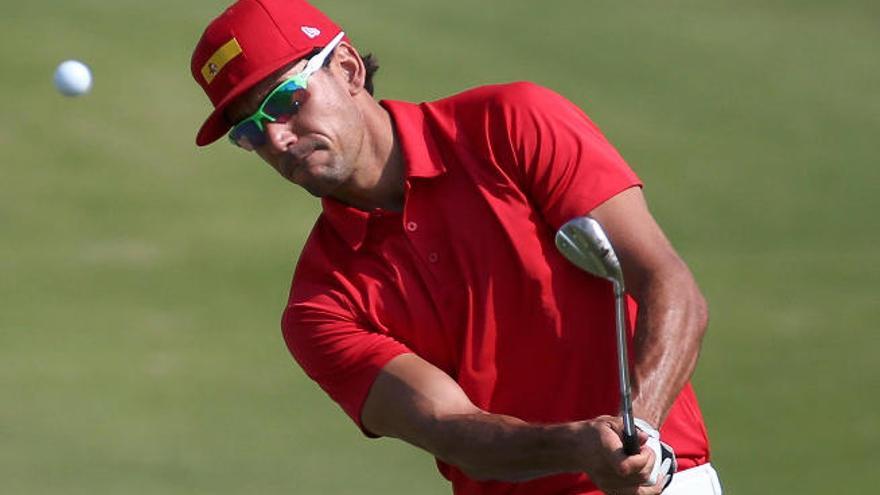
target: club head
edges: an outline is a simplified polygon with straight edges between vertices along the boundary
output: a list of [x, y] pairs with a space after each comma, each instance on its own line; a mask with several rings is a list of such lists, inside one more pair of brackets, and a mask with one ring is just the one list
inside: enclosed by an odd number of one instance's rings
[[623, 278], [620, 264], [612, 245], [600, 224], [593, 218], [586, 216], [582, 216], [573, 219], [565, 223], [556, 233], [555, 241], [558, 249], [570, 262], [582, 269], [596, 276], [611, 281], [623, 289]]

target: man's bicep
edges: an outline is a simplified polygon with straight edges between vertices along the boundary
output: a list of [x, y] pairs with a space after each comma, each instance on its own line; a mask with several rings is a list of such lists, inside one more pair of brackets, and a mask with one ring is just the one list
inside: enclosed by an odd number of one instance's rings
[[637, 296], [640, 288], [645, 286], [649, 277], [657, 276], [669, 270], [678, 271], [686, 268], [684, 264], [651, 214], [649, 210], [640, 187], [632, 187], [611, 198], [589, 213], [602, 225], [613, 245], [623, 268], [627, 288]]
[[442, 418], [459, 414], [471, 414], [479, 412], [458, 384], [446, 373], [414, 354], [404, 354], [394, 358], [385, 365], [373, 383], [362, 410], [362, 425], [372, 433], [401, 439], [430, 451], [434, 450], [431, 425]]

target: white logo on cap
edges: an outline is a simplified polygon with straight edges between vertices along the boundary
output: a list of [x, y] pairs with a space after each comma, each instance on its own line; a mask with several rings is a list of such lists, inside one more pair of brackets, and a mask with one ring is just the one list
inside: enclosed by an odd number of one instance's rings
[[301, 31], [307, 36], [311, 39], [318, 37], [321, 33], [320, 29], [314, 27], [306, 26], [301, 26]]

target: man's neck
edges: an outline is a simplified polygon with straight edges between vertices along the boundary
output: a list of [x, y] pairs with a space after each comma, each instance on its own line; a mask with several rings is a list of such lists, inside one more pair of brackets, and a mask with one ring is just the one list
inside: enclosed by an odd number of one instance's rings
[[364, 112], [366, 130], [358, 165], [351, 179], [348, 187], [333, 196], [337, 199], [356, 208], [366, 211], [381, 209], [392, 211], [402, 211], [404, 203], [404, 184], [405, 166], [399, 140], [389, 112], [373, 100], [368, 110]]

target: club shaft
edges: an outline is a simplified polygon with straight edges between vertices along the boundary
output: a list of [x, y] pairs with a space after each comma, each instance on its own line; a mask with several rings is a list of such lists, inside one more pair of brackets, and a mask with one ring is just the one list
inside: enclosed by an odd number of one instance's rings
[[614, 282], [616, 328], [619, 380], [621, 400], [621, 411], [624, 429], [623, 442], [625, 451], [629, 456], [639, 453], [639, 447], [633, 417], [630, 380], [626, 332], [626, 313], [624, 291], [622, 284]]

